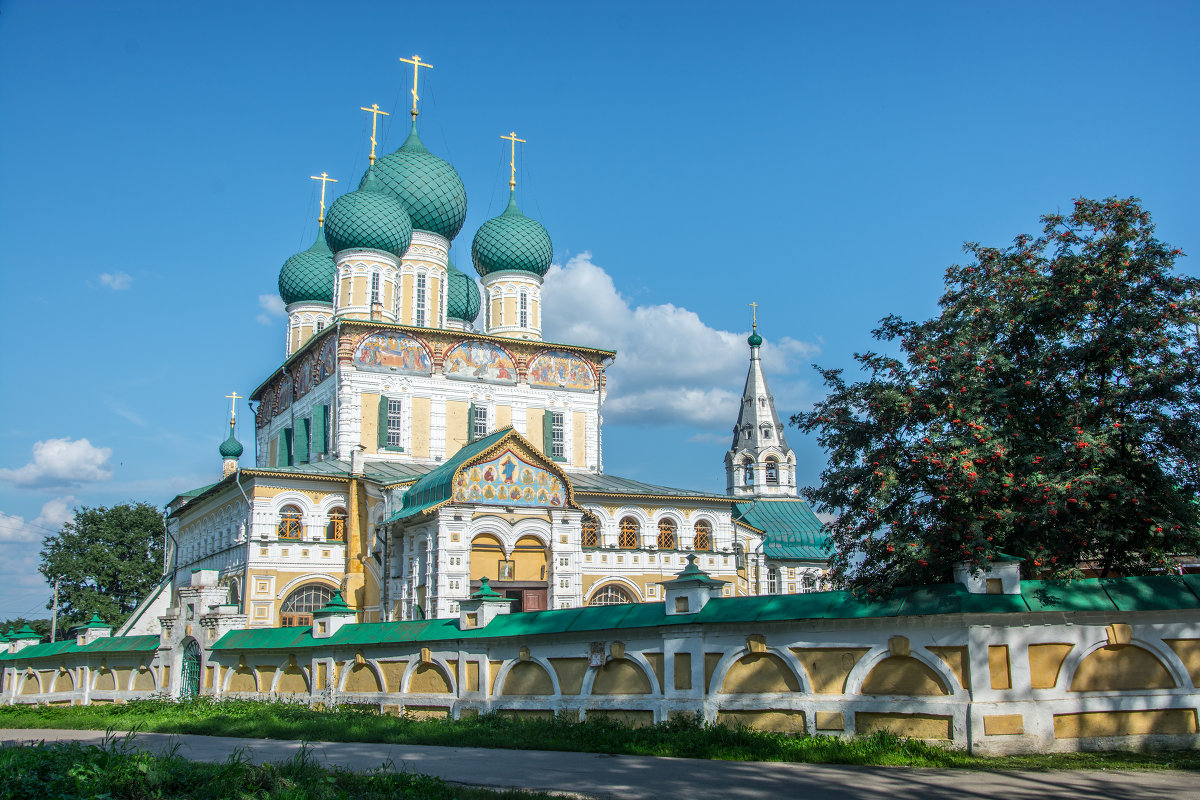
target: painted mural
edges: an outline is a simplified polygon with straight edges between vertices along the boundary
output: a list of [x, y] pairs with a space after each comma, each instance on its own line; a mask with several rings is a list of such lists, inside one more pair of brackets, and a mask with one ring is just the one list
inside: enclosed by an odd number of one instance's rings
[[565, 504], [566, 495], [562, 482], [549, 471], [525, 462], [510, 449], [506, 450], [495, 459], [465, 468], [457, 476], [454, 491], [454, 502], [463, 502], [516, 506], [560, 507]]
[[452, 378], [479, 380], [501, 383], [516, 384], [517, 372], [513, 358], [503, 349], [491, 343], [470, 341], [461, 343], [450, 350], [445, 359], [445, 374]]
[[318, 357], [316, 381], [318, 384], [334, 374], [336, 365], [337, 351], [337, 347], [338, 341], [336, 336], [329, 335], [322, 344]]
[[582, 359], [569, 353], [560, 351], [551, 351], [539, 355], [532, 363], [529, 369], [529, 383], [534, 386], [590, 391], [595, 388], [593, 374], [588, 364]]
[[401, 372], [427, 374], [431, 373], [431, 361], [424, 347], [418, 340], [403, 334], [388, 334], [378, 333], [367, 336], [358, 346], [353, 355], [353, 362], [356, 368], [371, 371]]

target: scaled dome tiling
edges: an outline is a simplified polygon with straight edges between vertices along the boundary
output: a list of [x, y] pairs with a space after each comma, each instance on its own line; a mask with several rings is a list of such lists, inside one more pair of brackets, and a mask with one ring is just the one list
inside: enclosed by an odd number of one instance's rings
[[321, 233], [310, 248], [287, 259], [281, 269], [278, 280], [279, 294], [285, 305], [301, 302], [318, 302], [332, 305], [332, 301], [336, 275], [336, 266], [332, 252]]
[[335, 253], [345, 250], [361, 248], [379, 250], [402, 256], [412, 242], [412, 223], [404, 205], [392, 195], [382, 191], [380, 183], [369, 169], [358, 190], [346, 194], [338, 198], [330, 208], [325, 225], [325, 238], [331, 250]]
[[448, 264], [447, 306], [447, 317], [470, 322], [474, 322], [478, 316], [481, 305], [481, 297], [478, 287], [472, 278], [455, 267], [452, 262]]
[[472, 245], [472, 259], [477, 272], [482, 276], [495, 272], [510, 270], [526, 271], [543, 277], [550, 265], [554, 254], [549, 234], [539, 222], [523, 215], [518, 208], [513, 192], [506, 209], [501, 215], [484, 223], [476, 233]]
[[240, 458], [243, 452], [243, 447], [231, 433], [227, 440], [222, 443], [219, 448], [219, 454], [224, 458], [230, 458], [235, 459]]
[[459, 233], [466, 219], [467, 203], [465, 188], [459, 175], [452, 165], [429, 152], [419, 138], [414, 124], [411, 134], [398, 150], [378, 160], [373, 169], [384, 190], [399, 200], [408, 211], [414, 229], [435, 233], [451, 241]]

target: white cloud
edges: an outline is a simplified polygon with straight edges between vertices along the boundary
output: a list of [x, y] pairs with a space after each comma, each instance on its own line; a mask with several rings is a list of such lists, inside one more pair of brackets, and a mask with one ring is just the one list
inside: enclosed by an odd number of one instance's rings
[[265, 325], [270, 325], [274, 323], [274, 318], [286, 316], [286, 307], [282, 299], [276, 294], [263, 294], [258, 296], [258, 303], [263, 312], [257, 316], [257, 321]]
[[132, 282], [132, 278], [129, 274], [119, 271], [112, 273], [104, 273], [99, 276], [99, 280], [102, 285], [115, 291], [122, 291], [130, 288]]
[[39, 516], [30, 522], [26, 522], [23, 517], [0, 512], [0, 542], [40, 542], [43, 538], [60, 530], [63, 524], [74, 517], [73, 505], [75, 498], [70, 496], [49, 500], [43, 505]]
[[16, 469], [0, 469], [0, 479], [8, 480], [17, 485], [34, 488], [71, 485], [108, 479], [113, 474], [107, 463], [112, 453], [111, 448], [93, 446], [86, 438], [75, 440], [62, 438], [36, 442], [32, 449], [33, 458], [29, 463]]
[[[609, 383], [604, 412], [606, 421], [641, 424], [690, 424], [708, 428], [733, 426], [748, 364], [747, 332], [720, 331], [705, 324], [695, 312], [669, 304], [634, 306], [617, 291], [611, 277], [586, 252], [570, 259], [565, 266], [553, 265], [547, 274], [543, 290], [544, 330], [547, 340], [585, 344], [619, 351], [617, 359], [608, 372]], [[816, 345], [784, 336], [762, 348], [769, 379], [794, 373], [799, 364], [819, 351]], [[772, 387], [777, 393], [782, 382]]]

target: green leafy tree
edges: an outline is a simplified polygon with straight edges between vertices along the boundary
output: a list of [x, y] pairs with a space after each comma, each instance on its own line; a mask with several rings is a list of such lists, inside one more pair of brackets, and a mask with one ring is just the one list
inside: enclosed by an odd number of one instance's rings
[[0, 631], [6, 633], [10, 630], [19, 630], [27, 624], [36, 632], [42, 636], [48, 638], [52, 629], [50, 618], [34, 619], [23, 617], [16, 617], [14, 618], [9, 618], [0, 623]]
[[150, 504], [138, 503], [93, 508], [83, 507], [76, 509], [74, 520], [65, 523], [61, 531], [44, 539], [39, 570], [50, 583], [59, 578], [59, 629], [87, 621], [94, 612], [109, 625], [120, 625], [161, 579], [164, 526], [162, 513]]
[[1071, 213], [1045, 215], [1041, 236], [1020, 235], [1007, 250], [967, 243], [972, 262], [948, 269], [938, 316], [918, 324], [887, 316], [873, 336], [898, 345], [899, 357], [872, 352], [855, 355], [867, 379], [849, 384], [838, 370], [820, 370], [830, 393], [810, 411], [791, 418], [802, 431], [814, 432], [830, 458], [820, 486], [805, 490], [819, 508], [837, 515], [831, 526], [834, 576], [849, 587], [880, 595], [897, 586], [945, 581], [955, 561], [979, 566], [1002, 552], [1023, 558], [1028, 575], [1071, 577], [1085, 564], [1100, 574], [1142, 574], [1163, 568], [1171, 554], [1200, 551], [1200, 514], [1197, 509], [1200, 389], [1195, 321], [1200, 313], [1199, 280], [1174, 273], [1174, 262], [1182, 253], [1155, 238], [1150, 216], [1137, 199], [1077, 200]]

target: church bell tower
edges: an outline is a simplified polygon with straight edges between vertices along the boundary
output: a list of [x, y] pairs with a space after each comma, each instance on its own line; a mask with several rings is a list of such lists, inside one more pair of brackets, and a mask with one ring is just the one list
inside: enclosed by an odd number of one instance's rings
[[738, 417], [734, 428], [731, 449], [726, 453], [727, 494], [748, 498], [771, 497], [797, 497], [795, 455], [789, 447], [764, 375], [760, 354], [763, 338], [757, 333], [756, 319], [747, 341], [750, 347], [750, 363]]

